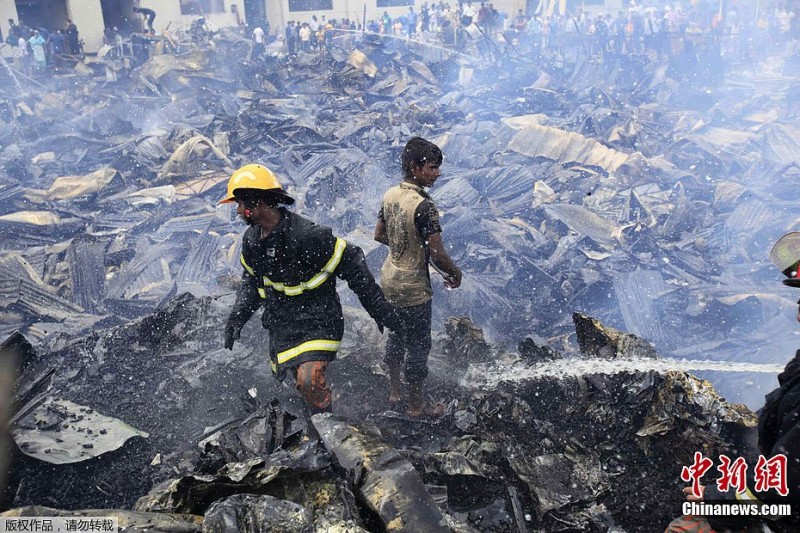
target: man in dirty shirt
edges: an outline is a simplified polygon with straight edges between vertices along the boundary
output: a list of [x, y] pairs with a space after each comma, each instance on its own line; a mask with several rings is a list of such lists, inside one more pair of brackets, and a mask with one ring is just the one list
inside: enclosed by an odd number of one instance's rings
[[391, 331], [388, 337], [385, 359], [390, 375], [390, 403], [397, 404], [402, 401], [401, 369], [405, 366], [405, 378], [408, 383], [408, 416], [439, 415], [437, 408], [427, 405], [423, 397], [423, 385], [428, 373], [427, 361], [431, 346], [431, 314], [432, 290], [428, 266], [429, 262], [442, 272], [447, 288], [458, 288], [461, 283], [462, 273], [446, 252], [438, 212], [433, 201], [424, 189], [431, 187], [439, 176], [443, 155], [439, 146], [418, 136], [408, 140], [401, 157], [404, 178], [401, 183], [389, 189], [384, 195], [375, 231], [375, 240], [389, 246], [390, 252], [381, 270], [381, 285], [388, 301], [406, 309], [407, 321], [400, 329]]

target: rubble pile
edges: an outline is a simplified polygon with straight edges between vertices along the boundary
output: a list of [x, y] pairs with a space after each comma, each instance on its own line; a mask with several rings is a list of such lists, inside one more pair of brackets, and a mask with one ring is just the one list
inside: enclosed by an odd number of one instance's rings
[[[796, 162], [795, 81], [772, 75], [732, 77], [720, 88], [672, 81], [667, 67], [624, 60], [536, 65], [512, 54], [489, 66], [443, 50], [372, 37], [339, 39], [330, 56], [252, 58], [243, 39], [222, 35], [213, 48], [154, 56], [126, 77], [108, 81], [102, 59], [51, 79], [47, 86], [5, 83], [0, 111], [0, 334], [25, 333], [8, 344], [24, 354], [25, 372], [16, 392], [13, 424], [17, 455], [4, 502], [18, 513], [54, 515], [84, 508], [136, 509], [116, 512], [126, 523], [168, 531], [285, 529], [513, 531], [605, 531], [612, 527], [635, 530], [670, 521], [682, 498], [677, 474], [694, 453], [739, 455], [755, 420], [752, 413], [719, 397], [708, 383], [678, 371], [533, 377], [482, 389], [460, 381], [488, 361], [565, 359], [572, 338], [587, 357], [647, 357], [662, 354], [736, 359], [787, 355], [790, 300], [760, 288], [774, 278], [765, 247], [794, 222]], [[386, 252], [371, 237], [380, 197], [400, 177], [398, 152], [412, 134], [431, 138], [445, 150], [444, 174], [432, 192], [440, 211], [450, 254], [466, 273], [462, 288], [450, 292], [436, 285], [434, 324], [447, 323], [431, 361], [435, 394], [449, 406], [440, 423], [415, 422], [387, 410], [385, 378], [376, 369], [382, 340], [356, 304], [346, 309], [347, 336], [331, 372], [335, 415], [307, 419], [289, 386], [272, 386], [263, 351], [264, 333], [253, 319], [232, 352], [222, 349], [221, 332], [236, 286], [240, 227], [229, 205], [217, 205], [232, 169], [255, 160], [273, 167], [297, 202], [294, 208], [363, 248], [375, 273]], [[518, 355], [486, 338], [519, 345]], [[602, 321], [634, 334], [604, 328]]]
[[53, 77], [46, 89], [38, 86], [3, 93], [0, 163], [0, 329], [7, 334], [19, 328], [36, 340], [58, 331], [81, 333], [141, 316], [183, 291], [204, 295], [230, 291], [226, 278], [237, 273], [238, 232], [229, 206], [215, 206], [231, 169], [254, 160], [268, 164], [285, 179], [302, 212], [363, 247], [375, 271], [386, 252], [370, 238], [380, 196], [399, 177], [398, 150], [413, 133], [433, 139], [445, 149], [444, 174], [433, 190], [453, 257], [466, 273], [463, 288], [434, 298], [436, 320], [467, 311], [492, 334], [515, 342], [532, 330], [545, 337], [567, 333], [571, 312], [577, 308], [646, 338], [667, 353], [737, 360], [786, 328], [779, 309], [787, 302], [758, 288], [771, 275], [764, 263], [766, 243], [794, 222], [789, 210], [798, 197], [791, 184], [796, 170], [795, 92], [792, 80], [734, 76], [720, 88], [673, 82], [666, 67], [622, 59], [564, 65], [534, 64], [512, 53], [489, 65], [424, 44], [349, 35], [337, 39], [330, 58], [303, 53], [291, 60], [278, 56], [255, 61], [240, 38], [224, 33], [214, 48], [153, 56], [127, 78], [112, 82], [86, 72]]
[[[415, 421], [387, 409], [386, 377], [370, 370], [376, 357], [344, 349], [329, 373], [335, 394], [333, 414], [307, 416], [296, 393], [287, 386], [273, 386], [257, 332], [248, 328], [232, 354], [209, 344], [208, 332], [224, 323], [226, 305], [210, 297], [194, 298], [187, 293], [153, 314], [103, 331], [62, 340], [52, 351], [34, 351], [17, 343], [17, 351], [29, 351], [19, 391], [39, 383], [39, 402], [23, 401], [13, 436], [19, 446], [11, 476], [7, 516], [66, 516], [80, 509], [104, 510], [135, 527], [158, 527], [157, 531], [459, 531], [464, 532], [649, 530], [672, 519], [682, 502], [680, 467], [691, 462], [693, 453], [740, 455], [757, 421], [752, 411], [721, 399], [709, 384], [683, 372], [630, 372], [611, 375], [550, 376], [508, 381], [487, 390], [458, 384], [470, 364], [526, 358], [485, 341], [481, 330], [466, 318], [451, 319], [446, 334], [435, 342], [433, 358], [448, 364], [432, 366], [432, 396], [448, 405], [442, 419]], [[564, 354], [526, 341], [527, 348], [561, 358], [613, 357], [621, 359], [642, 357], [645, 341], [607, 327], [591, 317], [575, 315], [576, 330], [585, 354]], [[125, 425], [135, 431], [115, 449], [107, 448], [90, 457], [65, 458], [91, 449], [83, 445], [108, 439], [102, 428]], [[73, 405], [75, 412], [87, 415], [82, 432], [53, 421], [53, 405]], [[359, 317], [348, 319], [347, 338], [358, 334]], [[19, 442], [38, 434], [36, 454]], [[55, 479], [73, 479], [69, 484], [51, 483]], [[81, 433], [82, 441], [67, 437]]]

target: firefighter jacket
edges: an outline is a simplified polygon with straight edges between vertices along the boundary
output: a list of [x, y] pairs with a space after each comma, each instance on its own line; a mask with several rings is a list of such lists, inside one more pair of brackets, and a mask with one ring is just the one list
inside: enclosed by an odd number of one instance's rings
[[228, 327], [239, 330], [259, 307], [263, 306], [262, 324], [269, 332], [269, 351], [273, 373], [280, 379], [291, 369], [306, 361], [329, 361], [334, 359], [343, 335], [344, 322], [340, 300], [336, 290], [336, 277], [342, 278], [357, 295], [362, 305], [382, 330], [383, 325], [392, 328], [400, 321], [396, 310], [387, 301], [368, 268], [362, 249], [334, 236], [330, 228], [319, 225], [281, 207], [281, 220], [266, 238], [261, 238], [261, 226], [250, 227], [244, 234], [240, 259], [244, 272], [234, 307], [228, 319]]
[[734, 502], [757, 504], [791, 504], [791, 516], [762, 516], [757, 519], [742, 518], [742, 516], [708, 517], [708, 521], [715, 530], [721, 531], [726, 528], [738, 528], [755, 523], [767, 525], [774, 532], [793, 532], [800, 531], [800, 349], [778, 377], [779, 387], [766, 396], [765, 406], [759, 413], [758, 442], [759, 452], [767, 460], [780, 454], [786, 457], [783, 474], [788, 494], [782, 496], [777, 489], [771, 487], [767, 490], [759, 490], [756, 478], [757, 463], [748, 461], [746, 475], [746, 490], [742, 494], [732, 487], [728, 492], [720, 492], [714, 484], [707, 486], [704, 495], [704, 501], [712, 503]]

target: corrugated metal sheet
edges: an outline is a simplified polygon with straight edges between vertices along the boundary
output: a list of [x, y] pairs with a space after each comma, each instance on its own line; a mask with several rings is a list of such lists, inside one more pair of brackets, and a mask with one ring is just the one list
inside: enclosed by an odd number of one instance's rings
[[195, 240], [175, 279], [178, 284], [189, 283], [196, 283], [203, 285], [209, 282], [208, 285], [213, 285], [215, 274], [219, 269], [216, 259], [221, 255], [221, 247], [222, 239], [220, 236], [211, 234], [206, 232], [199, 238]]
[[754, 198], [740, 202], [725, 220], [725, 227], [726, 231], [733, 235], [748, 235], [764, 227], [768, 227], [775, 218], [775, 211], [773, 207], [762, 201]]
[[108, 239], [94, 239], [90, 237], [79, 237], [74, 239], [67, 251], [67, 258], [71, 278], [73, 301], [87, 311], [92, 312], [97, 311], [97, 305], [102, 300], [105, 281], [105, 253], [108, 246]]
[[597, 166], [611, 172], [615, 171], [628, 160], [629, 155], [607, 147], [592, 139], [579, 134], [547, 126], [530, 125], [519, 131], [512, 139], [508, 147], [511, 150], [530, 157], [543, 157], [555, 161]]
[[51, 289], [42, 284], [41, 285], [28, 281], [20, 280], [18, 287], [18, 299], [16, 304], [21, 308], [35, 316], [48, 317], [58, 321], [63, 321], [71, 315], [84, 312], [81, 307], [55, 295]]
[[465, 205], [475, 205], [481, 200], [481, 195], [470, 183], [466, 178], [458, 176], [447, 178], [442, 185], [436, 188], [433, 197], [438, 206]]
[[166, 239], [175, 233], [182, 232], [198, 232], [205, 231], [214, 221], [218, 221], [218, 215], [214, 211], [210, 212], [172, 218], [158, 228], [151, 237], [155, 240], [161, 241]]
[[106, 297], [110, 299], [130, 298], [136, 295], [142, 296], [146, 294], [148, 288], [156, 289], [157, 296], [163, 292], [163, 285], [172, 283], [168, 268], [165, 264], [175, 261], [177, 257], [182, 257], [186, 250], [180, 249], [173, 243], [163, 243], [138, 251], [136, 256], [121, 269], [119, 273], [112, 278], [107, 283]]
[[582, 206], [567, 204], [550, 204], [543, 207], [548, 216], [562, 222], [569, 228], [602, 244], [614, 244], [619, 242], [622, 228], [613, 222], [598, 215], [592, 211]]
[[120, 212], [115, 210], [110, 212], [106, 211], [101, 212], [95, 219], [91, 226], [91, 230], [95, 232], [112, 232], [116, 230], [128, 230], [148, 220], [152, 215], [147, 212], [136, 211], [128, 212]]
[[627, 331], [654, 343], [665, 341], [667, 337], [662, 327], [663, 317], [660, 316], [654, 303], [657, 298], [668, 292], [670, 288], [665, 282], [660, 272], [653, 270], [638, 270], [627, 273], [618, 273], [613, 276], [613, 285]]

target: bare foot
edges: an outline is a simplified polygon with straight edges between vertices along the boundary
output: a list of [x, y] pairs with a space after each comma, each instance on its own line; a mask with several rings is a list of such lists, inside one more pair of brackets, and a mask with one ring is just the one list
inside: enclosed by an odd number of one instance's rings
[[406, 412], [406, 415], [412, 418], [429, 417], [435, 418], [440, 417], [444, 414], [444, 405], [438, 403], [434, 405], [426, 404], [418, 406], [410, 406]]
[[395, 405], [399, 403], [403, 400], [402, 395], [403, 387], [400, 376], [400, 367], [390, 367], [389, 372], [389, 401], [390, 405]]

